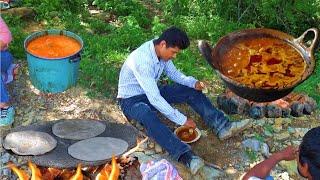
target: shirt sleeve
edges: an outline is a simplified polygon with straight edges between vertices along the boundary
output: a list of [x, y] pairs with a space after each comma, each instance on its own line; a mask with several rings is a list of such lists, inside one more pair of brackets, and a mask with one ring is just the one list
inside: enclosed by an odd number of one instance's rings
[[187, 86], [191, 88], [194, 88], [196, 83], [198, 80], [191, 76], [187, 76], [182, 73], [178, 70], [177, 70], [172, 61], [168, 61], [165, 66], [164, 69], [165, 74], [172, 80], [177, 83]]
[[0, 39], [3, 43], [7, 45], [11, 42], [12, 38], [11, 33], [8, 27], [0, 15]]
[[[143, 62], [138, 64], [136, 63], [132, 63], [130, 66], [133, 72], [133, 73], [142, 89], [143, 89], [149, 101], [157, 110], [163, 114], [169, 119], [174, 122], [180, 125], [182, 125], [186, 123], [187, 117], [181, 113], [176, 109], [173, 108], [161, 95], [156, 82], [154, 75], [152, 64], [151, 64], [147, 62]], [[139, 55], [136, 54], [135, 57], [130, 57], [133, 58], [142, 58], [146, 59], [146, 55], [141, 54]], [[137, 62], [138, 61], [134, 60], [130, 62]], [[148, 58], [147, 58], [147, 60], [152, 60]]]

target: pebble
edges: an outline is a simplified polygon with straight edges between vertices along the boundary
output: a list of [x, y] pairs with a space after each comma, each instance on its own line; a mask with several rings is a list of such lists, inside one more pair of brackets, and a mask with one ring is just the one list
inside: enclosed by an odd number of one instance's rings
[[161, 154], [163, 151], [162, 147], [158, 144], [156, 143], [154, 148], [156, 153], [157, 153]]
[[232, 175], [236, 173], [237, 173], [237, 169], [236, 169], [232, 167], [228, 167], [225, 171], [226, 173]]

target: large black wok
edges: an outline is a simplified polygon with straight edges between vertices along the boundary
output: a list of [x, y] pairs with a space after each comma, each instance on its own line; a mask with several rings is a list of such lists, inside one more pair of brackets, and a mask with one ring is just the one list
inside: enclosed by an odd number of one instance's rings
[[[295, 38], [287, 34], [280, 31], [270, 29], [262, 28], [255, 29], [248, 29], [228, 34], [220, 39], [213, 49], [206, 41], [199, 41], [199, 49], [201, 53], [207, 61], [211, 66], [217, 73], [221, 78], [229, 89], [239, 96], [244, 98], [250, 100], [257, 102], [267, 102], [271, 101], [276, 100], [285, 96], [291, 92], [297, 85], [301, 83], [305, 80], [311, 75], [314, 70], [315, 66], [314, 50], [317, 44], [318, 40], [318, 30], [314, 28], [309, 29], [303, 33], [299, 38]], [[264, 37], [271, 38], [275, 38], [280, 40], [286, 43], [295, 48], [302, 56], [307, 65], [306, 69], [302, 76], [300, 80], [294, 84], [283, 88], [259, 88], [249, 87], [236, 81], [235, 81], [223, 74], [222, 57], [230, 48], [234, 43], [243, 40], [241, 39], [256, 38], [262, 38]], [[314, 37], [309, 47], [304, 42], [305, 37], [308, 32], [314, 32]]]

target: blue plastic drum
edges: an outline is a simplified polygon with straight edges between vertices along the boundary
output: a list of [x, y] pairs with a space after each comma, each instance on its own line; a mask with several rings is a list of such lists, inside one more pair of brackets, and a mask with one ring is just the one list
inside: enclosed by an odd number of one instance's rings
[[[44, 31], [36, 32], [27, 37], [24, 42], [24, 46], [27, 56], [28, 66], [30, 78], [33, 85], [38, 89], [43, 92], [50, 93], [57, 93], [65, 91], [71, 87], [76, 85], [78, 77], [78, 71], [81, 58], [81, 52], [83, 48], [83, 42], [81, 38], [75, 34], [71, 32], [63, 30], [48, 30]], [[28, 44], [33, 40], [41, 36], [50, 35], [64, 35], [72, 38], [78, 41], [81, 46], [79, 51], [67, 57], [57, 58], [45, 58], [39, 57], [30, 53], [27, 48]]]

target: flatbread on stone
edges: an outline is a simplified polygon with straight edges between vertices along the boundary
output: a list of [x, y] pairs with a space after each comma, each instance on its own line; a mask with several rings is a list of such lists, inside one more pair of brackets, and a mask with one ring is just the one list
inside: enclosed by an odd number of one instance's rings
[[6, 149], [11, 150], [16, 154], [23, 155], [39, 155], [44, 154], [52, 150], [56, 147], [57, 143], [56, 139], [55, 139], [50, 135], [48, 133], [36, 131], [20, 131], [16, 132], [13, 132], [8, 134], [5, 138], [3, 143], [3, 147]]
[[89, 161], [93, 161], [106, 160], [110, 159], [113, 155], [117, 156], [120, 155], [126, 151], [128, 147], [128, 143], [125, 141], [121, 139], [109, 137], [94, 137], [96, 138], [92, 138], [80, 141], [73, 144], [68, 148], [68, 153], [73, 157], [80, 160]]
[[99, 135], [105, 131], [106, 127], [107, 126], [103, 123], [95, 120], [64, 120], [53, 125], [52, 130], [53, 134], [61, 138], [68, 139], [77, 140], [81, 140], [91, 138]]

